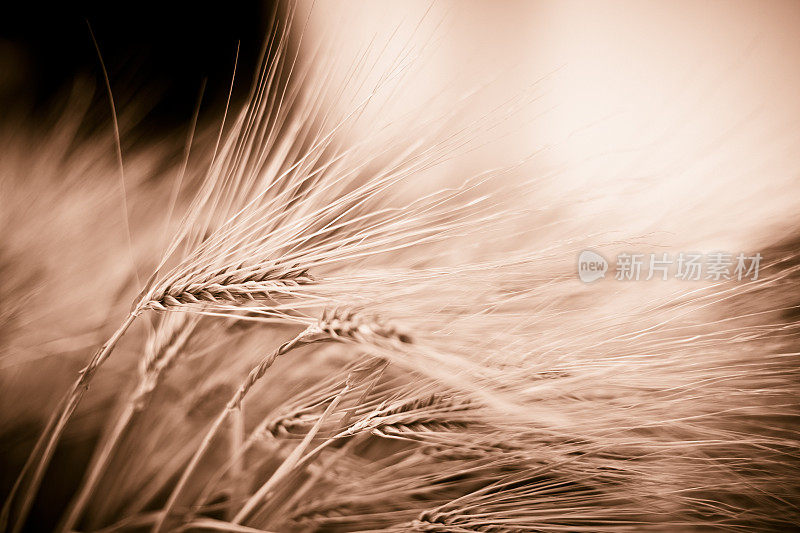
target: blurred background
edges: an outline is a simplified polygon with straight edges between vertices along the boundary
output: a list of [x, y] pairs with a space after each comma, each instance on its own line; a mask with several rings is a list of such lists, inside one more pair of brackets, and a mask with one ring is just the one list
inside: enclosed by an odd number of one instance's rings
[[65, 94], [77, 83], [92, 87], [96, 94], [94, 106], [102, 106], [99, 112], [107, 112], [108, 105], [100, 65], [87, 24], [91, 25], [110, 77], [118, 107], [135, 106], [145, 112], [141, 129], [185, 127], [191, 118], [205, 79], [204, 113], [215, 114], [224, 106], [233, 73], [237, 44], [241, 42], [235, 98], [240, 100], [246, 94], [275, 3], [268, 0], [238, 0], [209, 7], [186, 1], [145, 1], [126, 4], [88, 0], [71, 2], [12, 2], [4, 4], [0, 24], [0, 116], [7, 117], [25, 110], [33, 120], [40, 120], [62, 102]]
[[[562, 215], [563, 238], [606, 232], [620, 238], [648, 234], [660, 247], [710, 249], [747, 249], [765, 245], [777, 235], [796, 231], [800, 169], [796, 156], [800, 147], [800, 3], [792, 1], [639, 2], [626, 0], [541, 2], [508, 0], [500, 2], [372, 2], [328, 1], [315, 4], [311, 25], [316, 34], [325, 31], [331, 20], [354, 21], [341, 36], [342, 47], [352, 46], [344, 56], [353, 57], [357, 48], [374, 36], [396, 32], [419, 45], [423, 60], [413, 67], [392, 101], [398, 119], [413, 106], [422, 104], [430, 115], [453, 106], [471, 89], [476, 90], [460, 116], [477, 118], [491, 111], [503, 122], [486, 129], [479, 142], [495, 142], [456, 163], [453, 171], [462, 176], [471, 169], [507, 165], [535, 154], [526, 172], [536, 183], [536, 202], [569, 197], [573, 206]], [[434, 106], [426, 102], [435, 94], [448, 94]], [[382, 118], [389, 120], [392, 112], [382, 108]]]
[[[682, 1], [421, 1], [304, 1], [297, 3], [241, 0], [206, 6], [187, 1], [120, 3], [98, 1], [11, 3], [0, 11], [0, 178], [5, 213], [0, 212], [0, 320], [0, 406], [15, 404], [15, 411], [0, 423], [2, 488], [8, 487], [54, 402], [95, 347], [105, 339], [108, 317], [125, 311], [131, 298], [119, 296], [120, 287], [130, 287], [125, 237], [108, 101], [100, 65], [86, 22], [90, 23], [109, 75], [121, 123], [134, 243], [144, 242], [136, 252], [152, 261], [161, 248], [146, 245], [147, 236], [163, 232], [150, 214], [167, 197], [200, 94], [199, 132], [214, 134], [225, 105], [239, 47], [233, 97], [234, 110], [246, 99], [274, 13], [281, 18], [296, 5], [290, 53], [298, 53], [298, 66], [319, 61], [330, 66], [329, 78], [315, 78], [309, 89], [322, 85], [326, 108], [344, 116], [399, 64], [402, 71], [347, 134], [380, 151], [386, 138], [372, 133], [382, 124], [433, 124], [474, 129], [467, 144], [418, 181], [420, 189], [459, 182], [485, 169], [521, 165], [509, 180], [530, 181], [529, 207], [549, 209], [542, 231], [530, 237], [530, 250], [558, 241], [638, 243], [641, 251], [764, 252], [782, 242], [782, 254], [796, 251], [800, 182], [800, 2], [789, 0]], [[141, 342], [122, 347], [101, 382], [110, 383], [88, 400], [53, 476], [77, 477], [101, 431], [98, 413], [113, 406], [116, 387], [135, 365]], [[62, 116], [71, 116], [75, 93], [88, 100], [78, 128], [67, 132], [103, 140], [81, 152], [68, 140], [45, 138]], [[68, 498], [70, 487], [44, 484], [56, 502]], [[166, 143], [169, 173], [155, 162]], [[361, 65], [357, 83], [349, 83], [354, 65]], [[37, 508], [42, 524], [56, 519]], [[20, 311], [8, 304], [22, 301], [28, 306]], [[638, 286], [633, 300], [646, 300]]]
[[[372, 67], [373, 79], [378, 79], [404, 46], [416, 46], [421, 58], [406, 76], [389, 109], [380, 111], [387, 122], [438, 96], [428, 113], [446, 112], [454, 97], [482, 88], [468, 105], [477, 115], [505, 104], [502, 124], [487, 134], [486, 141], [502, 138], [502, 142], [478, 154], [465, 164], [508, 162], [546, 148], [536, 158], [543, 172], [559, 169], [558, 194], [574, 190], [596, 197], [581, 208], [613, 217], [627, 217], [614, 195], [646, 186], [651, 193], [641, 192], [642, 222], [636, 230], [674, 232], [708, 201], [718, 202], [716, 216], [751, 229], [787, 223], [798, 194], [776, 196], [777, 190], [795, 190], [800, 109], [800, 3], [790, 0], [639, 2], [629, 0], [548, 2], [509, 0], [374, 2], [327, 0], [313, 4], [305, 44], [294, 40], [302, 58], [311, 56], [314, 36], [335, 33], [336, 55], [351, 63], [366, 43], [391, 40], [392, 46]], [[106, 124], [109, 110], [98, 59], [86, 23], [91, 24], [110, 77], [119, 115], [135, 109], [127, 143], [187, 129], [202, 89], [201, 125], [216, 123], [224, 106], [233, 71], [237, 43], [241, 43], [233, 101], [239, 104], [248, 92], [273, 13], [288, 8], [266, 0], [240, 0], [208, 9], [189, 2], [140, 2], [124, 6], [100, 1], [12, 3], [4, 7], [0, 26], [0, 118], [23, 117], [31, 128], [64, 110], [65, 96], [77, 86], [93, 88], [94, 96], [87, 124]], [[529, 90], [534, 96], [533, 104], [517, 111], [508, 103]], [[295, 24], [303, 27], [312, 3], [300, 1]], [[332, 105], [352, 105], [346, 94]], [[687, 204], [677, 218], [674, 202]], [[769, 212], [758, 209], [758, 199], [769, 204]]]

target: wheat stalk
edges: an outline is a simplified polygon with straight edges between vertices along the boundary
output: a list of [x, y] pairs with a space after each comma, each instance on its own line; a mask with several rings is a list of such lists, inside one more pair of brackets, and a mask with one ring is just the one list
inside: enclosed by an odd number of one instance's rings
[[165, 326], [158, 329], [154, 344], [150, 346], [141, 363], [138, 383], [127, 399], [110, 432], [106, 437], [101, 447], [97, 449], [82, 484], [60, 526], [60, 531], [71, 531], [80, 517], [120, 439], [136, 414], [144, 408], [144, 403], [152, 393], [163, 373], [173, 365], [194, 331], [197, 324], [197, 317], [180, 314], [165, 315]]
[[[154, 527], [154, 531], [160, 531], [164, 526], [175, 504], [188, 480], [217, 433], [231, 412], [239, 408], [246, 395], [259, 379], [261, 379], [277, 358], [299, 347], [314, 343], [326, 341], [367, 341], [373, 342], [384, 340], [397, 341], [405, 343], [410, 341], [406, 335], [399, 333], [395, 327], [374, 319], [366, 319], [352, 311], [326, 311], [320, 320], [292, 339], [284, 343], [265, 357], [251, 371], [222, 411], [211, 425], [171, 493], [163, 509], [161, 518]], [[233, 522], [241, 520], [241, 510]], [[329, 405], [327, 411], [334, 408]]]
[[[794, 289], [800, 270], [795, 240], [775, 248], [758, 281], [686, 285], [581, 284], [574, 278], [574, 257], [589, 246], [604, 251], [669, 243], [656, 234], [604, 233], [611, 218], [593, 212], [600, 192], [567, 190], [564, 171], [521, 162], [455, 181], [460, 165], [432, 174], [433, 167], [480, 147], [469, 143], [530, 105], [536, 96], [526, 92], [474, 120], [460, 114], [472, 104], [468, 95], [439, 94], [393, 122], [383, 119], [408, 89], [399, 83], [426, 51], [415, 46], [417, 34], [398, 50], [390, 42], [350, 59], [337, 40], [354, 31], [352, 24], [324, 21], [329, 37], [309, 46], [302, 9], [292, 2], [263, 47], [260, 67], [243, 110], [213, 132], [206, 165], [194, 177], [187, 150], [175, 184], [122, 187], [148, 208], [136, 244], [136, 263], [156, 265], [121, 325], [92, 356], [48, 422], [3, 505], [0, 530], [25, 528], [41, 484], [64, 431], [91, 383], [137, 318], [145, 313], [164, 317], [142, 356], [137, 375], [102, 382], [125, 392], [59, 528], [116, 522], [101, 531], [151, 527], [155, 530], [528, 531], [786, 530], [797, 523], [797, 317]], [[241, 381], [238, 372], [247, 361], [225, 345], [239, 333], [250, 354], [263, 333], [255, 324], [303, 329], [296, 337], [263, 354]], [[61, 313], [79, 315], [101, 299], [89, 288], [68, 282], [42, 292], [49, 307], [54, 294], [82, 293], [92, 298], [66, 298]], [[193, 375], [162, 402], [157, 422], [138, 416], [171, 369]], [[286, 365], [262, 396], [255, 391], [280, 356], [324, 344], [310, 359]], [[179, 359], [203, 337], [199, 320], [218, 338], [202, 359]], [[148, 233], [156, 213], [167, 213], [166, 250]], [[76, 194], [63, 201], [85, 218], [93, 197]], [[230, 444], [214, 454], [214, 444], [232, 417]], [[65, 191], [53, 182], [40, 187], [48, 202]], [[32, 292], [2, 318], [26, 311]], [[641, 197], [614, 190], [629, 208]], [[753, 237], [725, 228], [719, 239]], [[12, 242], [26, 250], [33, 230]], [[113, 477], [116, 483], [100, 498], [100, 483]], [[64, 155], [75, 129], [52, 155]], [[27, 320], [37, 328], [56, 313]], [[172, 224], [172, 212], [184, 211], [181, 223]], [[134, 452], [123, 462], [122, 442]], [[445, 99], [443, 114], [431, 104]]]

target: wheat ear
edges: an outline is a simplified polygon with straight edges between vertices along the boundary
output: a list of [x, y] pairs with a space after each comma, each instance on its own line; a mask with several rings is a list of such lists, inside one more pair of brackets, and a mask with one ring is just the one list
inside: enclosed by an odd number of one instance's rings
[[[202, 277], [200, 281], [173, 280], [170, 284], [152, 285], [149, 291], [144, 291], [120, 327], [96, 353], [84, 369], [63, 401], [59, 413], [52, 423], [46, 427], [13, 486], [0, 515], [0, 524], [6, 524], [11, 514], [11, 505], [29, 472], [33, 469], [31, 478], [21, 495], [22, 502], [11, 532], [18, 533], [23, 525], [56, 446], [70, 418], [80, 402], [96, 370], [108, 359], [117, 343], [138, 316], [146, 309], [165, 310], [187, 305], [202, 303], [238, 303], [271, 298], [276, 294], [314, 280], [305, 270], [294, 267], [289, 269], [230, 269], [224, 269]], [[43, 450], [37, 461], [36, 456], [39, 450]]]
[[285, 293], [295, 287], [311, 283], [315, 280], [306, 270], [297, 268], [285, 270], [269, 269], [260, 269], [256, 270], [240, 268], [233, 269], [227, 268], [199, 278], [191, 277], [167, 283], [148, 294], [141, 307], [163, 311], [186, 305], [209, 303], [216, 304], [247, 303], [259, 300], [271, 300], [275, 295]]
[[245, 380], [233, 396], [224, 409], [213, 422], [188, 464], [183, 471], [176, 485], [169, 496], [158, 520], [152, 530], [157, 532], [162, 530], [168, 517], [191, 475], [199, 463], [220, 428], [231, 412], [238, 408], [246, 395], [252, 387], [266, 372], [278, 357], [285, 354], [298, 347], [319, 341], [319, 328], [315, 325], [308, 328], [292, 339], [284, 343], [264, 358], [257, 366], [252, 369]]
[[[237, 450], [235, 455], [228, 460], [214, 475], [204, 488], [197, 500], [197, 506], [201, 507], [211, 496], [217, 485], [229, 471], [233, 471], [236, 462], [244, 460], [244, 455], [257, 442], [269, 435], [274, 439], [278, 439], [281, 432], [279, 428], [300, 418], [300, 412], [304, 416], [303, 420], [308, 423], [305, 429], [306, 433], [324, 410], [321, 406], [326, 405], [333, 401], [341, 389], [351, 372], [347, 372], [342, 379], [329, 379], [330, 383], [325, 383], [318, 385], [317, 392], [325, 392], [321, 397], [313, 396], [315, 409], [310, 409], [307, 400], [301, 406], [282, 414], [265, 418], [250, 434]], [[360, 399], [350, 410], [354, 410], [356, 406], [360, 405], [367, 396], [372, 387], [371, 385]], [[360, 368], [364, 362], [347, 366], [354, 368]], [[377, 374], [381, 375], [386, 363]], [[347, 425], [344, 420], [339, 425]], [[332, 385], [335, 381], [337, 386]]]
[[[156, 533], [162, 530], [168, 517], [191, 475], [222, 425], [233, 410], [238, 409], [246, 395], [252, 387], [266, 372], [278, 357], [300, 346], [323, 341], [353, 341], [374, 344], [387, 340], [405, 343], [411, 342], [410, 337], [393, 326], [372, 317], [362, 316], [351, 310], [326, 310], [318, 322], [310, 326], [296, 337], [285, 343], [262, 360], [257, 366], [252, 369], [243, 383], [210, 427], [170, 495], [160, 517], [152, 530]], [[241, 510], [233, 522], [243, 519]], [[252, 497], [248, 505], [255, 505]]]

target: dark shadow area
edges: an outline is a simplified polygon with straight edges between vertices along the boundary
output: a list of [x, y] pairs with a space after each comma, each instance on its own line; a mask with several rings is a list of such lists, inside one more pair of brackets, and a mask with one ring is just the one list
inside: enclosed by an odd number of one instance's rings
[[108, 2], [85, 0], [70, 2], [10, 2], [0, 9], [0, 119], [23, 112], [34, 122], [63, 104], [64, 96], [79, 79], [94, 89], [92, 110], [103, 104], [107, 120], [109, 111], [100, 63], [87, 24], [91, 25], [108, 71], [120, 115], [134, 105], [143, 131], [166, 131], [186, 124], [191, 120], [204, 79], [203, 113], [212, 115], [224, 107], [233, 71], [237, 43], [241, 43], [234, 102], [240, 101], [247, 93], [275, 3], [268, 0], [241, 0], [219, 4], [206, 4], [183, 1]]

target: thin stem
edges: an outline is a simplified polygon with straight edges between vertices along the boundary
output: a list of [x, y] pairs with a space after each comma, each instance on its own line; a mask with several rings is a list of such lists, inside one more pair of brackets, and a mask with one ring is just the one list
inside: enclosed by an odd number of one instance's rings
[[251, 371], [243, 383], [228, 403], [225, 408], [214, 421], [187, 465], [183, 471], [176, 485], [173, 489], [158, 520], [151, 531], [155, 533], [162, 531], [169, 516], [188, 481], [222, 425], [230, 413], [239, 407], [247, 393], [258, 380], [262, 377], [278, 356], [285, 354], [297, 347], [320, 340], [316, 338], [319, 331], [316, 326], [311, 326], [294, 338], [283, 344], [267, 356], [255, 367]]
[[[288, 512], [300, 501], [304, 498], [308, 491], [312, 489], [323, 475], [328, 471], [330, 467], [352, 450], [355, 446], [366, 438], [368, 434], [360, 434], [350, 440], [333, 453], [320, 464], [318, 470], [312, 473], [298, 489], [296, 489], [290, 497], [276, 508], [270, 511], [270, 517], [277, 517], [286, 516]], [[298, 463], [299, 466], [304, 466], [305, 461], [302, 458]]]
[[[325, 471], [337, 458], [342, 456], [358, 442], [364, 439], [365, 434], [358, 434], [343, 446], [330, 458], [322, 465], [320, 469], [309, 477], [300, 488], [296, 490], [292, 496], [276, 508], [270, 511], [270, 516], [279, 516], [287, 510], [291, 509], [299, 500], [303, 498], [306, 492], [312, 488]], [[358, 406], [362, 405], [380, 379], [389, 363], [384, 361], [373, 378], [354, 404], [346, 410], [344, 415], [338, 424], [339, 427], [347, 427]], [[303, 467], [334, 440], [328, 439], [298, 461], [296, 466]]]
[[173, 334], [169, 340], [152, 354], [147, 355], [143, 361], [144, 368], [137, 385], [128, 396], [121, 412], [117, 417], [114, 425], [94, 454], [89, 469], [78, 492], [73, 498], [67, 513], [62, 519], [59, 531], [66, 532], [73, 530], [96, 488], [122, 437], [136, 415], [144, 409], [146, 401], [154, 391], [162, 373], [168, 368], [188, 339], [194, 329], [196, 321], [188, 322], [182, 318], [175, 326], [179, 334]]
[[178, 531], [188, 531], [200, 529], [204, 530], [208, 529], [211, 530], [238, 533], [273, 533], [273, 532], [261, 529], [247, 527], [209, 518], [201, 518], [188, 523], [181, 527]]
[[244, 497], [243, 479], [245, 467], [245, 458], [242, 450], [245, 438], [245, 422], [243, 410], [243, 406], [241, 405], [233, 412], [233, 423], [231, 429], [231, 459], [233, 464], [231, 470], [231, 505], [228, 510], [228, 519], [234, 515], [234, 502]]
[[322, 425], [330, 416], [337, 407], [342, 399], [351, 388], [351, 384], [349, 380], [340, 392], [328, 406], [322, 415], [300, 443], [282, 463], [273, 474], [245, 504], [232, 521], [235, 524], [240, 524], [269, 494], [275, 487], [280, 482], [288, 475], [298, 462], [309, 445], [318, 432]]
[[58, 531], [68, 532], [73, 530], [92, 494], [119, 440], [138, 410], [135, 402], [128, 402], [125, 406], [123, 411], [118, 418], [112, 430], [106, 438], [101, 448], [97, 453], [88, 473], [85, 477], [80, 490], [74, 498], [71, 506]]
[[[90, 362], [80, 373], [79, 377], [66, 397], [58, 417], [54, 425], [45, 429], [35, 447], [34, 452], [42, 447], [42, 443], [46, 442], [41, 456], [38, 461], [32, 461], [33, 453], [20, 473], [15, 489], [20, 488], [22, 480], [35, 462], [36, 466], [30, 481], [22, 495], [22, 504], [13, 526], [10, 531], [14, 533], [18, 533], [23, 527], [40, 484], [60, 438], [63, 433], [70, 418], [88, 388], [88, 384], [96, 371], [110, 355], [117, 343], [133, 322], [138, 315], [138, 310], [134, 309], [117, 330], [95, 354]], [[15, 496], [15, 490], [8, 496], [2, 515], [7, 516], [10, 511], [11, 503]]]
[[26, 474], [32, 467], [36, 457], [40, 455], [41, 451], [45, 444], [45, 436], [51, 432], [58, 419], [58, 415], [65, 403], [67, 397], [63, 397], [51, 414], [46, 425], [28, 457], [20, 473], [14, 483], [0, 513], [0, 531], [7, 531], [12, 502], [23, 481]]

